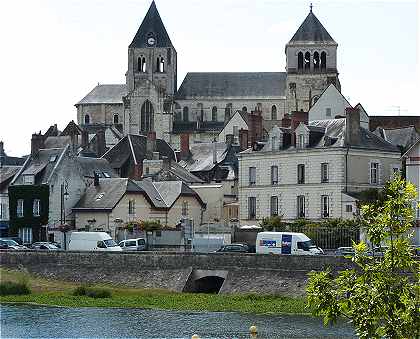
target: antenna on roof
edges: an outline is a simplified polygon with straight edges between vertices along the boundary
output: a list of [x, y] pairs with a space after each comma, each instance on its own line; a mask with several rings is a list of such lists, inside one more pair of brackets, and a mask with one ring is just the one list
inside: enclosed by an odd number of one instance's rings
[[310, 13], [312, 13], [313, 4], [311, 2], [310, 5]]

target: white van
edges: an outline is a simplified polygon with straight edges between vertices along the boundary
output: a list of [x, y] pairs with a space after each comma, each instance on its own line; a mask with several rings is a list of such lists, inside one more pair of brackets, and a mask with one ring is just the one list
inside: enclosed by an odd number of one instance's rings
[[115, 241], [105, 232], [72, 232], [70, 238], [69, 246], [69, 250], [84, 251], [122, 251], [121, 247], [117, 245]]
[[277, 254], [300, 255], [318, 255], [323, 254], [323, 250], [314, 245], [309, 237], [302, 233], [286, 232], [258, 232], [256, 240], [256, 253], [265, 254]]
[[146, 242], [144, 238], [138, 238], [134, 239], [129, 239], [123, 240], [118, 244], [122, 249], [124, 251], [142, 251], [146, 250]]

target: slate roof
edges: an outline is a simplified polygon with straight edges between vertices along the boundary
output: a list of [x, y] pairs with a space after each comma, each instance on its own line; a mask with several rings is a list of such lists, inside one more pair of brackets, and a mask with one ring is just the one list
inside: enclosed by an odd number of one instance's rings
[[85, 157], [79, 156], [74, 159], [79, 164], [81, 172], [80, 172], [82, 176], [92, 178], [94, 177], [94, 171], [101, 177], [106, 177], [108, 174], [112, 178], [119, 177], [115, 173], [109, 162], [105, 159], [99, 158]]
[[185, 77], [175, 97], [178, 100], [200, 97], [215, 98], [213, 97], [236, 98], [270, 98], [274, 97], [276, 98], [285, 96], [286, 72], [217, 72], [195, 73], [189, 72]]
[[44, 144], [44, 148], [46, 149], [59, 148], [63, 148], [71, 143], [71, 139], [70, 136], [49, 136], [45, 139]]
[[98, 85], [82, 99], [74, 105], [77, 106], [83, 104], [123, 104], [122, 97], [127, 95], [127, 89], [126, 84], [108, 84], [104, 85]]
[[4, 167], [0, 167], [0, 189], [3, 189], [13, 178], [18, 172], [20, 170], [21, 166], [2, 166]]
[[[228, 145], [224, 142], [216, 142], [214, 143], [197, 143], [193, 144], [190, 148], [191, 158], [187, 160], [181, 160], [179, 163], [180, 165], [190, 172], [194, 172], [209, 171], [213, 169], [215, 165], [221, 162], [225, 159], [228, 153]], [[214, 146], [216, 149], [216, 164], [213, 161]]]
[[[141, 164], [143, 160], [147, 158], [147, 156], [152, 156], [152, 154], [147, 154], [147, 137], [142, 135], [133, 135], [129, 134], [123, 138], [113, 147], [101, 157], [108, 160], [113, 168], [119, 168], [131, 157], [134, 164]], [[169, 144], [165, 141], [161, 139], [156, 139], [156, 149], [160, 156], [165, 156], [169, 159], [175, 160], [175, 153]]]
[[374, 133], [389, 142], [396, 146], [401, 146], [399, 147], [407, 148], [411, 146], [419, 137], [420, 139], [420, 133], [417, 132], [414, 126], [407, 127], [386, 129], [379, 127], [374, 131]]
[[305, 19], [292, 38], [289, 43], [312, 42], [323, 42], [336, 43], [331, 36], [315, 15], [311, 10]]
[[135, 193], [142, 194], [155, 209], [170, 209], [180, 195], [195, 196], [202, 206], [206, 206], [196, 192], [180, 181], [157, 182], [153, 182], [149, 179], [139, 181], [135, 181], [125, 178], [112, 178], [110, 179], [99, 179], [99, 186], [92, 186], [88, 187], [85, 193], [75, 206], [73, 207], [73, 211], [93, 210], [102, 211], [108, 211], [112, 210], [126, 193]]
[[152, 35], [156, 40], [154, 47], [173, 47], [172, 43], [166, 30], [156, 6], [155, 2], [153, 0], [148, 11], [139, 28], [133, 40], [129, 46], [129, 48], [139, 48], [150, 47], [147, 43], [148, 37]]

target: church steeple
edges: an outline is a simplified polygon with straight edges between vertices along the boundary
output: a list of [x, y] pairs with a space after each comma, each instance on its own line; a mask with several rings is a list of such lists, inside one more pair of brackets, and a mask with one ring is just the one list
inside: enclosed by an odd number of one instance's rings
[[135, 36], [129, 47], [130, 48], [157, 47], [173, 47], [172, 43], [166, 30], [158, 11], [155, 2], [156, 1], [152, 1], [148, 11]]

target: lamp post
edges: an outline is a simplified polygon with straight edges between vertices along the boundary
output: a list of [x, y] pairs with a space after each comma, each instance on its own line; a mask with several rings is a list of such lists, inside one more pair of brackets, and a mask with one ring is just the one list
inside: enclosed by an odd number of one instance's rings
[[[68, 188], [68, 183], [66, 179], [65, 183], [62, 183], [60, 187], [61, 191], [60, 190], [61, 212], [60, 221], [61, 225], [65, 225], [66, 222], [65, 201], [68, 198], [69, 194], [67, 190]], [[64, 232], [63, 231], [64, 245], [64, 250], [68, 249], [67, 248], [66, 239], [66, 232], [67, 232], [66, 228], [63, 228]]]

